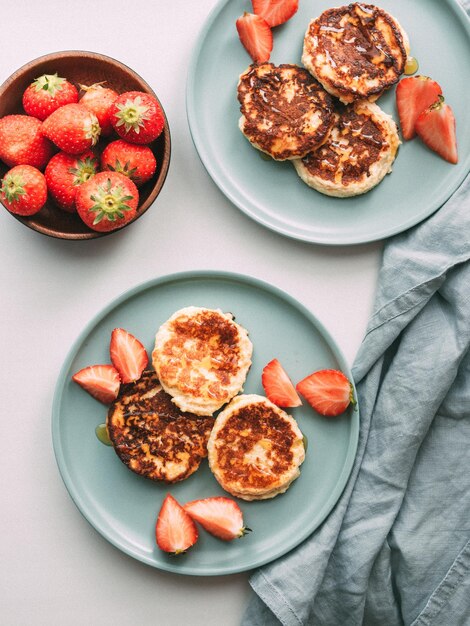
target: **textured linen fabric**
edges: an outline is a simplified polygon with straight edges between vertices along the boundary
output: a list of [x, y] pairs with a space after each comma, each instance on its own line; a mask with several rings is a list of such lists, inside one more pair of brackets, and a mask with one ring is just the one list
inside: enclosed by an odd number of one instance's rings
[[254, 591], [242, 622], [244, 626], [466, 626], [470, 623], [470, 175], [450, 200], [428, 220], [386, 243], [374, 311], [353, 369], [361, 412], [360, 435], [356, 459], [347, 487], [324, 524], [294, 551], [258, 571], [249, 579]]

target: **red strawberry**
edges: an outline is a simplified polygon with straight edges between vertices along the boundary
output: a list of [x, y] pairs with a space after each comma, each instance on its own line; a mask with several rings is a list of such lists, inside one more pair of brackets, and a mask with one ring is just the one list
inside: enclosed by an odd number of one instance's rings
[[29, 216], [37, 213], [44, 205], [47, 199], [47, 185], [44, 175], [36, 168], [29, 165], [18, 165], [8, 171], [3, 179], [0, 194], [0, 199], [8, 210], [12, 213], [24, 216]]
[[455, 118], [452, 110], [450, 106], [444, 102], [444, 98], [440, 95], [438, 100], [423, 112], [416, 121], [415, 128], [418, 135], [429, 148], [437, 153], [444, 159], [454, 164], [458, 162]]
[[80, 85], [81, 89], [85, 91], [84, 95], [80, 99], [80, 103], [96, 115], [101, 129], [101, 136], [109, 136], [112, 132], [112, 126], [110, 118], [110, 112], [111, 106], [118, 96], [118, 93], [111, 88], [103, 87], [101, 83], [97, 83], [90, 86], [86, 86]]
[[111, 333], [110, 351], [111, 361], [119, 373], [122, 382], [127, 383], [134, 382], [140, 378], [148, 363], [148, 356], [144, 347], [132, 334], [121, 328], [115, 328]]
[[300, 406], [302, 403], [291, 381], [277, 359], [272, 359], [264, 368], [262, 374], [262, 384], [268, 399], [279, 407], [293, 407]]
[[326, 416], [336, 416], [344, 412], [350, 403], [355, 404], [352, 385], [346, 376], [341, 371], [335, 370], [328, 369], [315, 372], [306, 377], [296, 385], [297, 391], [302, 394], [312, 407], [319, 413]]
[[67, 104], [78, 102], [78, 93], [77, 88], [65, 79], [60, 77], [56, 74], [51, 75], [45, 74], [36, 79], [25, 91], [23, 95], [23, 106], [26, 113], [43, 121], [53, 112], [59, 108]]
[[132, 143], [143, 144], [149, 143], [158, 137], [163, 130], [165, 121], [163, 112], [157, 100], [151, 95], [144, 92], [134, 91], [123, 93], [116, 99], [111, 107], [110, 117], [113, 127], [120, 137]]
[[260, 16], [245, 12], [243, 16], [237, 19], [236, 26], [240, 40], [243, 45], [254, 62], [262, 63], [268, 61], [273, 47], [273, 39], [270, 27], [266, 20]]
[[96, 174], [98, 170], [98, 162], [92, 151], [88, 150], [82, 154], [77, 156], [70, 155], [64, 152], [57, 153], [49, 162], [45, 171], [45, 176], [49, 192], [56, 203], [60, 208], [68, 212], [76, 212], [75, 199], [78, 187], [84, 182]]
[[139, 194], [135, 185], [128, 177], [116, 172], [101, 172], [79, 186], [75, 200], [77, 211], [83, 221], [92, 229], [101, 232], [108, 232], [122, 227], [135, 217], [139, 199]]
[[442, 92], [440, 85], [429, 77], [417, 75], [412, 77], [402, 79], [397, 86], [396, 93], [396, 101], [402, 133], [404, 139], [409, 140], [415, 136], [415, 123], [419, 115], [428, 107], [436, 101], [438, 97]]
[[101, 156], [101, 166], [103, 170], [117, 171], [131, 178], [137, 186], [140, 186], [149, 180], [154, 174], [156, 170], [156, 160], [152, 151], [149, 147], [135, 144], [131, 144], [123, 140], [117, 140], [107, 145]]
[[195, 544], [198, 538], [198, 532], [195, 524], [192, 518], [188, 515], [180, 504], [169, 493], [164, 500], [160, 510], [156, 525], [156, 541], [159, 548], [164, 551], [175, 555], [183, 553], [193, 545]]
[[184, 510], [206, 530], [217, 537], [226, 541], [230, 541], [236, 538], [242, 537], [251, 530], [244, 527], [242, 512], [236, 502], [226, 497], [210, 497], [208, 498], [192, 501], [184, 505]]
[[77, 383], [91, 395], [96, 399], [105, 404], [111, 404], [117, 397], [120, 386], [120, 379], [117, 370], [111, 365], [94, 365], [82, 369], [73, 375], [72, 380]]
[[252, 0], [252, 4], [254, 13], [264, 18], [270, 27], [274, 27], [282, 24], [289, 20], [297, 11], [299, 3], [298, 0]]
[[51, 142], [42, 135], [42, 123], [36, 118], [25, 115], [9, 115], [0, 119], [0, 159], [10, 167], [26, 164], [40, 169], [44, 168], [54, 152], [54, 148]]
[[70, 154], [80, 154], [93, 146], [97, 143], [100, 133], [100, 128], [98, 120], [96, 116], [84, 106], [80, 104], [68, 104], [58, 109], [49, 116], [43, 123], [43, 134], [51, 140], [62, 150]]

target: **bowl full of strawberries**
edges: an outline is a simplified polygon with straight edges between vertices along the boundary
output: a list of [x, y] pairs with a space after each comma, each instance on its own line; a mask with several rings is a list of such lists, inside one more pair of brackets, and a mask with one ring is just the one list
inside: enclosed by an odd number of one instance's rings
[[120, 62], [101, 54], [82, 51], [64, 51], [43, 56], [21, 67], [0, 86], [0, 202], [17, 219], [29, 227], [43, 234], [62, 239], [93, 239], [123, 228], [137, 219], [153, 204], [164, 183], [170, 162], [171, 142], [168, 121], [158, 98], [149, 85], [135, 72]]

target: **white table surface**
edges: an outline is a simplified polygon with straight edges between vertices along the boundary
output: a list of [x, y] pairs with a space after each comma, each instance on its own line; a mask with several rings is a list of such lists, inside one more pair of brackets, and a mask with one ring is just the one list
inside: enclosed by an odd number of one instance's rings
[[382, 245], [378, 243], [346, 248], [316, 246], [284, 238], [253, 222], [223, 197], [202, 166], [191, 140], [185, 113], [185, 88], [187, 67], [197, 35], [215, 0], [141, 0], [131, 3], [120, 0], [82, 0], [78, 2], [17, 0], [2, 3], [2, 56], [0, 62], [0, 82], [29, 60], [52, 51], [78, 49], [102, 52], [123, 61], [147, 80], [156, 91], [168, 115], [172, 137], [172, 159], [167, 181], [153, 208], [135, 224], [121, 232], [96, 241], [66, 242], [42, 236], [19, 223], [4, 210], [0, 210], [1, 364], [2, 414], [1, 418], [0, 623], [7, 625], [122, 625], [144, 623], [165, 626], [238, 624], [249, 594], [248, 574], [211, 578], [182, 577], [161, 572], [132, 559], [111, 546], [81, 516], [64, 487], [56, 465], [51, 442], [51, 406], [56, 379], [68, 349], [88, 320], [118, 294], [141, 282], [159, 275], [192, 269], [217, 269], [251, 274], [284, 289], [310, 308], [330, 331], [351, 364], [358, 349], [373, 302]]

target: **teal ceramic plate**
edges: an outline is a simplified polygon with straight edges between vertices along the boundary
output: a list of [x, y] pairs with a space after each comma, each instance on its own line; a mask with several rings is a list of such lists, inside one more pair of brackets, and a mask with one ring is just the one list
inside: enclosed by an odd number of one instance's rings
[[114, 327], [124, 327], [141, 339], [150, 354], [156, 329], [177, 309], [190, 305], [206, 306], [232, 312], [240, 324], [247, 328], [254, 346], [253, 362], [244, 388], [247, 393], [262, 393], [261, 370], [273, 358], [277, 356], [295, 382], [317, 369], [338, 368], [351, 377], [348, 366], [329, 334], [309, 311], [285, 293], [257, 280], [237, 275], [213, 272], [178, 274], [157, 279], [129, 291], [110, 304], [89, 323], [72, 348], [60, 373], [54, 400], [52, 425], [54, 448], [59, 468], [69, 493], [84, 516], [107, 540], [132, 557], [160, 569], [190, 575], [221, 575], [247, 570], [268, 562], [292, 549], [308, 536], [325, 518], [341, 494], [350, 472], [357, 447], [359, 412], [352, 409], [337, 419], [322, 418], [306, 405], [291, 411], [308, 440], [308, 451], [300, 476], [285, 494], [264, 502], [240, 502], [247, 526], [254, 530], [244, 538], [230, 543], [222, 542], [201, 530], [198, 543], [186, 554], [178, 558], [167, 556], [156, 547], [154, 533], [155, 523], [163, 499], [169, 490], [182, 503], [190, 500], [224, 493], [212, 475], [205, 460], [198, 471], [185, 481], [171, 486], [150, 481], [131, 472], [118, 458], [113, 449], [102, 444], [95, 435], [95, 427], [105, 421], [106, 409], [70, 380], [72, 374], [86, 365], [109, 362], [109, 338]]
[[[470, 118], [464, 86], [470, 84], [470, 22], [456, 0], [382, 0], [376, 3], [393, 14], [409, 34], [412, 54], [420, 61], [419, 73], [431, 76], [439, 82], [447, 100], [455, 112], [460, 162], [456, 166], [445, 162], [416, 139], [401, 146], [393, 171], [379, 186], [364, 196], [348, 199], [329, 198], [311, 189], [300, 180], [291, 164], [263, 160], [261, 153], [252, 147], [238, 129], [239, 108], [236, 95], [238, 77], [251, 61], [238, 39], [234, 21], [245, 11], [252, 11], [250, 0], [224, 0], [216, 6], [201, 33], [190, 66], [187, 88], [187, 110], [190, 129], [198, 153], [209, 174], [225, 195], [246, 214], [266, 227], [293, 238], [323, 244], [354, 244], [382, 239], [411, 227], [438, 209], [460, 184], [470, 168]], [[274, 45], [271, 61], [275, 63], [300, 63], [304, 33], [310, 20], [336, 3], [331, 0], [301, 1], [298, 12], [290, 21], [274, 30]], [[378, 104], [397, 120], [394, 88], [379, 99]]]

